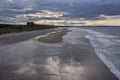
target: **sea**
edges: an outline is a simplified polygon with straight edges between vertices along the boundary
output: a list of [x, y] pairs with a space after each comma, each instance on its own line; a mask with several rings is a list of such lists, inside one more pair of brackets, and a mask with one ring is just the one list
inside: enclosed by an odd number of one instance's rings
[[115, 76], [119, 78], [119, 80], [120, 80], [120, 27], [116, 27], [112, 26], [114, 27], [72, 27], [68, 28], [73, 32], [74, 32], [74, 38], [75, 36], [79, 38], [80, 35], [83, 34], [84, 34], [84, 37], [90, 40], [90, 43], [94, 49], [96, 54], [100, 59], [110, 70]]

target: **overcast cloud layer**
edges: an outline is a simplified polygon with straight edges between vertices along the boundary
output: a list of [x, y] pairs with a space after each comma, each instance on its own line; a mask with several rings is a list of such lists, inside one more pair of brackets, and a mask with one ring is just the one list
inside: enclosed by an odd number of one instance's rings
[[55, 21], [61, 23], [61, 22], [61, 20], [65, 20], [62, 23], [67, 23], [71, 21], [69, 20], [74, 20], [78, 25], [78, 20], [79, 22], [79, 24], [84, 23], [86, 23], [88, 21], [108, 20], [110, 20], [115, 19], [120, 20], [120, 16], [119, 18], [120, 12], [120, 0], [1, 0], [0, 3], [0, 23], [18, 23], [30, 21], [43, 21], [47, 20], [52, 21], [54, 20], [54, 25]]

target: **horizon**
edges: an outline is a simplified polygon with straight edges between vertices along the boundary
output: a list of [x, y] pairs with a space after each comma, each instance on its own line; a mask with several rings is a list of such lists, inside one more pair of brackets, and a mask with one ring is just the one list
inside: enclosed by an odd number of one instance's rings
[[45, 1], [39, 0], [5, 0], [0, 2], [0, 22], [1, 24], [5, 23], [6, 24], [25, 24], [25, 22], [31, 22], [31, 21], [37, 24], [53, 25], [66, 26], [103, 26], [120, 26], [120, 4], [119, 6], [120, 1], [118, 0], [106, 0], [108, 1], [100, 0], [70, 0], [72, 1], [66, 0], [53, 0], [55, 1], [49, 0], [43, 0]]

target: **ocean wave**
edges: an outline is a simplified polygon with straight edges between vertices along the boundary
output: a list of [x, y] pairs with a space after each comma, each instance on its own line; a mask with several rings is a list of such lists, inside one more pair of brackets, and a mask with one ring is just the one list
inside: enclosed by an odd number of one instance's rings
[[[101, 32], [99, 32], [89, 29], [74, 28], [70, 28], [71, 31], [72, 29], [75, 33], [75, 31], [77, 32], [76, 36], [79, 37], [80, 35], [81, 34], [83, 34], [80, 32], [84, 32], [84, 34], [85, 38], [89, 39], [91, 44], [95, 50], [95, 51], [97, 55], [100, 59], [110, 70], [114, 75], [120, 79], [120, 63], [119, 65], [120, 59], [120, 52], [119, 54], [120, 50], [120, 45], [119, 47], [120, 43], [120, 38], [118, 36], [108, 35]], [[79, 34], [78, 33], [79, 31]]]

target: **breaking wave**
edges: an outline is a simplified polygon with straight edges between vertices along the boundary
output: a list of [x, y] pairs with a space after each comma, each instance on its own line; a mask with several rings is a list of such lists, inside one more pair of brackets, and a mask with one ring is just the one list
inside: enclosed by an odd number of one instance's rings
[[100, 59], [110, 70], [114, 75], [120, 79], [120, 63], [119, 65], [120, 59], [120, 38], [118, 36], [108, 35], [101, 32], [96, 32], [98, 31], [88, 29], [74, 28], [70, 28], [70, 30], [71, 30], [78, 33], [79, 31], [80, 33], [80, 34], [76, 35], [78, 34], [74, 35], [75, 36], [79, 37], [80, 35], [81, 34], [85, 33], [84, 34], [85, 38], [88, 38], [89, 39], [92, 46], [94, 48], [97, 55]]

